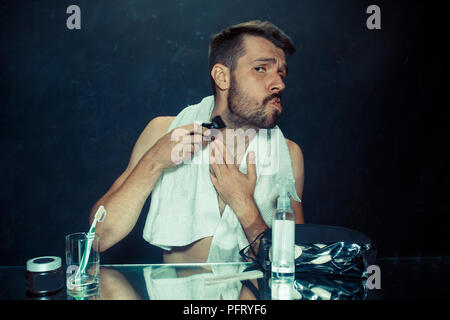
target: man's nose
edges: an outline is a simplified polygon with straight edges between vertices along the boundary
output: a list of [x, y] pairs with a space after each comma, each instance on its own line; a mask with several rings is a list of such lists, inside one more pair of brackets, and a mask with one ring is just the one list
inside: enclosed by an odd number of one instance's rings
[[275, 75], [271, 84], [270, 91], [273, 92], [280, 92], [284, 90], [285, 88], [285, 84], [281, 75], [277, 74], [278, 75]]

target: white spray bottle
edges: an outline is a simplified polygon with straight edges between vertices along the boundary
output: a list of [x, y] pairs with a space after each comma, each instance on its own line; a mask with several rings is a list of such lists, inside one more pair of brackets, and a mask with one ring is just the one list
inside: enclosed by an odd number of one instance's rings
[[277, 209], [273, 219], [272, 230], [272, 279], [277, 280], [294, 280], [295, 276], [295, 212], [291, 209], [290, 202], [290, 195], [295, 200], [301, 203], [301, 199], [297, 195], [295, 188], [295, 182], [293, 179], [285, 178], [281, 178], [277, 180], [276, 186], [279, 196], [277, 203]]

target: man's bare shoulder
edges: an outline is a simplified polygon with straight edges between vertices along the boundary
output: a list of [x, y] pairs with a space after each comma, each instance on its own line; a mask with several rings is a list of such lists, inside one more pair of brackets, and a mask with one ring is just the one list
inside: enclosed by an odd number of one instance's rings
[[175, 118], [174, 116], [160, 116], [152, 119], [147, 125], [141, 134], [141, 137], [139, 138], [148, 141], [153, 141], [152, 145], [157, 140], [162, 136], [167, 133], [170, 126]]
[[134, 167], [141, 158], [161, 137], [167, 133], [170, 126], [175, 118], [175, 116], [161, 116], [153, 118], [147, 125], [140, 135], [133, 149], [133, 150], [128, 167], [130, 169], [134, 168]]
[[288, 146], [289, 151], [292, 157], [293, 154], [298, 156], [301, 155], [302, 157], [302, 152], [300, 146], [296, 143], [293, 141], [289, 139], [285, 138], [286, 142]]
[[158, 131], [162, 131], [167, 132], [171, 124], [176, 117], [174, 116], [160, 116], [153, 118], [149, 123], [146, 128], [147, 130], [147, 128]]
[[293, 141], [286, 138], [285, 138], [289, 151], [291, 158], [294, 171], [294, 175], [297, 176], [302, 175], [303, 173], [304, 162], [303, 155], [302, 151], [299, 145]]

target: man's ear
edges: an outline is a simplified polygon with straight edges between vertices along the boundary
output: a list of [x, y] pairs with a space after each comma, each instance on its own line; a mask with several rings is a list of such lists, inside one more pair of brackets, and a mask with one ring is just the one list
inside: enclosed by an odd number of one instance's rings
[[230, 69], [224, 65], [219, 63], [218, 63], [213, 66], [213, 67], [211, 71], [211, 76], [214, 80], [218, 88], [223, 91], [229, 89], [230, 83], [230, 78], [231, 74], [230, 73]]

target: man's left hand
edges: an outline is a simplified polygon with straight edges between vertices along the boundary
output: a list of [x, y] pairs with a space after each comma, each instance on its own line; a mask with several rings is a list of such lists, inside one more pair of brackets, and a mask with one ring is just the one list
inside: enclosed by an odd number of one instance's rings
[[256, 185], [257, 176], [256, 175], [255, 156], [254, 152], [249, 152], [247, 155], [247, 173], [243, 174], [236, 165], [233, 156], [222, 141], [217, 139], [210, 144], [215, 152], [215, 155], [210, 154], [210, 174], [211, 180], [220, 197], [238, 214], [239, 212], [244, 211], [249, 202], [253, 201], [254, 190]]

